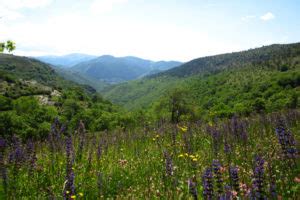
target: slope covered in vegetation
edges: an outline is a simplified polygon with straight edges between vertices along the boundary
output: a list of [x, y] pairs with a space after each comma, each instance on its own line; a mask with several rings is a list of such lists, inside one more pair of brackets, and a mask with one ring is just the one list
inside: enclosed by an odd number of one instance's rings
[[118, 126], [125, 126], [124, 119], [126, 122], [127, 115], [119, 108], [104, 100], [97, 94], [95, 90], [89, 86], [79, 85], [61, 78], [50, 66], [34, 59], [4, 54], [0, 54], [0, 131], [5, 137], [9, 137], [15, 134], [19, 135], [24, 138], [42, 138], [46, 136], [49, 130], [51, 122], [57, 117], [68, 124], [69, 128], [74, 128], [81, 119], [85, 122], [89, 130], [103, 130], [112, 128]]
[[[192, 106], [193, 112], [204, 117], [226, 117], [231, 116], [235, 113], [238, 114], [247, 115], [252, 112], [271, 111], [279, 110], [287, 108], [294, 108], [299, 106], [298, 98], [299, 96], [300, 74], [300, 43], [295, 44], [283, 45], [273, 45], [243, 52], [208, 57], [197, 59], [167, 71], [140, 80], [128, 82], [107, 88], [104, 92], [104, 96], [113, 102], [132, 110], [145, 108], [157, 114], [159, 108], [166, 108], [169, 103], [170, 95], [179, 88], [185, 92], [184, 98], [188, 100]], [[168, 116], [168, 111], [165, 109], [164, 113]]]

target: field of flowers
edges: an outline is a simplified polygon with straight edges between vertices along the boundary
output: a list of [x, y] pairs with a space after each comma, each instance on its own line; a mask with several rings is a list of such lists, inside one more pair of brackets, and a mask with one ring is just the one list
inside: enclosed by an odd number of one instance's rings
[[116, 130], [112, 132], [91, 133], [85, 132], [84, 123], [80, 123], [77, 130], [69, 130], [57, 120], [52, 125], [48, 138], [44, 141], [22, 141], [17, 137], [0, 139], [0, 166], [1, 176], [0, 199], [300, 199], [300, 166], [299, 155], [300, 123], [300, 113], [294, 109], [288, 112], [242, 118], [234, 117], [229, 120], [217, 120], [207, 123], [202, 122], [174, 124], [160, 123], [130, 130]]

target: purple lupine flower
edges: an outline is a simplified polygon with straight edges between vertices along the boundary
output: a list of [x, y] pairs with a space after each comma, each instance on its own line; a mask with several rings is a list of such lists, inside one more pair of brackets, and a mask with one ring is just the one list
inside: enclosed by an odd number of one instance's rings
[[287, 130], [283, 120], [280, 120], [276, 129], [275, 130], [276, 134], [278, 138], [279, 143], [281, 146], [283, 154], [285, 158], [294, 159], [296, 158], [296, 156], [298, 153], [296, 146], [296, 142], [290, 130]]
[[239, 183], [238, 168], [235, 166], [230, 166], [229, 170], [230, 174], [229, 173], [230, 177], [230, 180], [232, 189], [236, 191], [238, 194], [239, 190]]
[[55, 118], [54, 121], [51, 126], [50, 133], [55, 137], [57, 137], [58, 136], [61, 124], [58, 119], [59, 118]]
[[66, 140], [66, 184], [64, 190], [64, 195], [65, 199], [70, 199], [71, 196], [75, 194], [75, 185], [74, 181], [75, 177], [73, 170], [74, 155], [73, 150], [72, 138], [70, 135]]
[[225, 187], [224, 185], [225, 193], [220, 199], [221, 200], [232, 200], [233, 198], [232, 192], [231, 191], [231, 187], [228, 185], [226, 185]]
[[194, 200], [198, 200], [197, 184], [196, 177], [192, 177], [194, 178], [188, 179], [188, 188], [190, 193], [193, 197]]
[[74, 156], [72, 155], [74, 154], [73, 151], [72, 137], [70, 135], [66, 140], [66, 156], [67, 166], [67, 170], [70, 169], [71, 166], [72, 168]]
[[216, 182], [218, 197], [222, 197], [221, 196], [223, 192], [223, 180], [221, 171], [221, 167], [222, 167], [219, 161], [217, 160], [213, 160], [212, 166]]
[[5, 194], [7, 194], [8, 177], [7, 173], [7, 169], [5, 165], [4, 156], [5, 152], [6, 142], [3, 138], [0, 138], [0, 167], [2, 182], [4, 193]]
[[230, 123], [231, 127], [231, 130], [232, 134], [236, 137], [238, 137], [239, 133], [239, 124], [238, 119], [236, 115], [234, 115], [231, 119], [231, 125]]
[[253, 190], [253, 194], [252, 194], [255, 198], [260, 199], [265, 199], [264, 190], [264, 162], [265, 162], [261, 156], [256, 156], [255, 158], [254, 165], [253, 176], [254, 174], [253, 181], [253, 186], [252, 184]]
[[14, 134], [12, 141], [12, 147], [11, 151], [9, 155], [9, 162], [12, 163], [14, 162], [16, 169], [20, 168], [21, 166], [21, 165], [25, 159], [25, 153], [22, 146], [20, 139], [16, 136]]
[[276, 184], [276, 182], [275, 181], [271, 181], [270, 184], [269, 189], [270, 195], [272, 198], [273, 199], [277, 199]]
[[36, 166], [36, 161], [37, 159], [35, 150], [34, 145], [32, 141], [33, 140], [29, 140], [27, 144], [27, 160], [29, 163], [29, 175], [30, 177], [33, 173]]
[[219, 152], [220, 146], [222, 140], [221, 136], [222, 136], [220, 132], [216, 127], [210, 126], [207, 129], [207, 130], [210, 134], [212, 138], [212, 145], [213, 151], [216, 155]]
[[228, 143], [227, 138], [224, 143], [224, 150], [225, 154], [229, 155], [231, 152], [231, 145]]
[[4, 138], [0, 137], [0, 151], [4, 150], [2, 151], [4, 151], [5, 148], [7, 144], [6, 145], [6, 140]]
[[168, 176], [172, 176], [173, 174], [173, 164], [171, 156], [166, 150], [164, 153], [165, 160], [165, 164], [166, 174]]
[[247, 132], [245, 123], [242, 123], [241, 126], [241, 134], [240, 132], [241, 136], [240, 134], [241, 140], [245, 145], [248, 141], [248, 132]]
[[213, 186], [213, 176], [211, 168], [207, 168], [204, 173], [202, 177], [203, 189], [203, 196], [205, 200], [209, 200], [213, 199], [213, 193], [214, 195]]
[[55, 118], [55, 119], [51, 126], [50, 132], [48, 136], [48, 138], [50, 150], [51, 153], [58, 152], [56, 151], [62, 150], [63, 142], [62, 137], [65, 132], [66, 134], [67, 129], [67, 125], [65, 123], [64, 125], [59, 122], [58, 118]]
[[297, 154], [298, 154], [298, 152], [296, 146], [296, 142], [292, 133], [290, 130], [287, 130], [286, 133], [286, 138], [285, 136], [286, 143], [288, 147], [287, 150], [287, 154], [288, 158], [293, 159], [295, 159]]

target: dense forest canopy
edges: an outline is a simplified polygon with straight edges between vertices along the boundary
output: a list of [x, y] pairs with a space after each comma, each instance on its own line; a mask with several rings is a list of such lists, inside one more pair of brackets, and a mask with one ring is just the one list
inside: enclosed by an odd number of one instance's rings
[[85, 123], [88, 130], [99, 131], [119, 127], [131, 126], [131, 117], [119, 107], [112, 104], [108, 101], [103, 99], [92, 87], [85, 85], [80, 85], [63, 79], [48, 65], [34, 59], [6, 54], [0, 54], [0, 111], [0, 132], [6, 137], [16, 134], [24, 138], [42, 138], [46, 136], [49, 130], [51, 123], [57, 118], [68, 124], [69, 128], [73, 128], [77, 126], [78, 122], [81, 120]]

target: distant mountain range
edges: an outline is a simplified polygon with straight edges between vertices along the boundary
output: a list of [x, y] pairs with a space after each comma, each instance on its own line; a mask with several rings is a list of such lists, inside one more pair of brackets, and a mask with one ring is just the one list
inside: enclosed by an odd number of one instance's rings
[[157, 62], [136, 57], [131, 56], [123, 57], [116, 57], [109, 55], [105, 55], [98, 57], [90, 55], [80, 54], [70, 54], [63, 56], [49, 56], [35, 57], [40, 61], [48, 63], [54, 66], [58, 66], [60, 68], [56, 68], [57, 72], [67, 79], [80, 83], [88, 84], [98, 89], [103, 87], [103, 85], [108, 84], [113, 84], [136, 79], [149, 75], [152, 75], [178, 66], [183, 63], [176, 61], [159, 61]]
[[156, 73], [173, 68], [180, 65], [180, 62], [172, 61], [166, 62], [168, 61], [162, 61], [156, 62], [135, 57], [114, 57], [109, 55], [105, 55], [94, 59], [84, 62], [78, 64], [72, 67], [71, 70], [76, 71], [82, 74], [84, 74], [95, 79], [102, 80], [109, 83], [117, 83], [125, 81], [132, 80], [151, 74]]
[[84, 62], [95, 58], [98, 56], [89, 55], [85, 54], [73, 53], [74, 54], [70, 54], [62, 56], [53, 56], [55, 55], [44, 56], [34, 57], [37, 59], [45, 63], [52, 64], [50, 65], [58, 66], [62, 67], [67, 68], [71, 67], [81, 62]]

